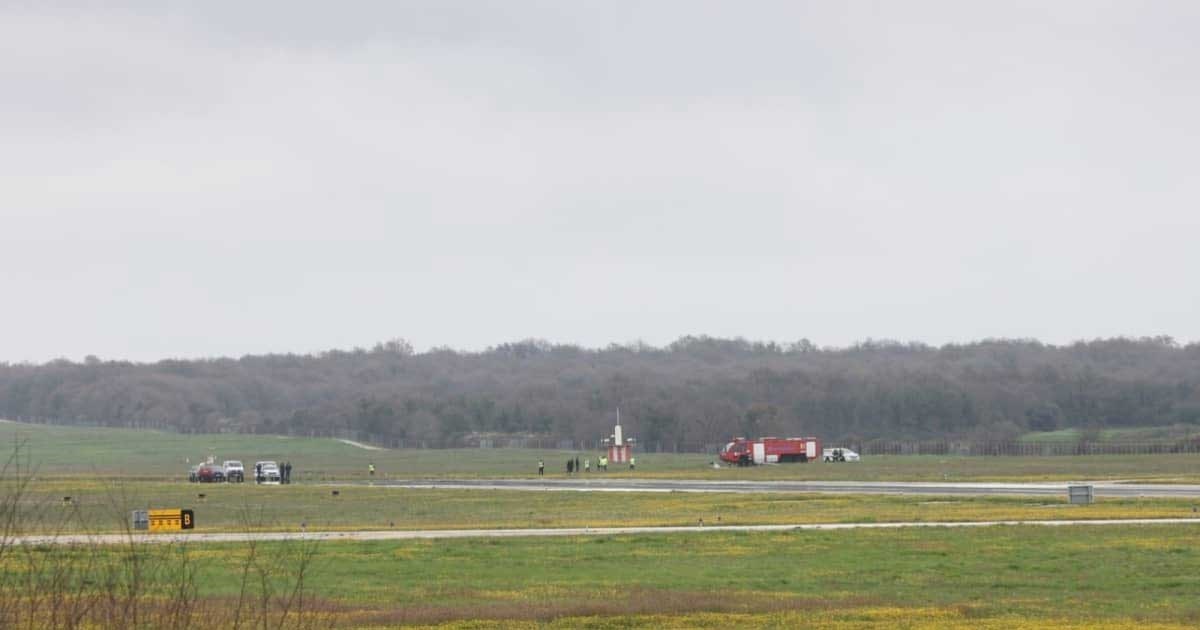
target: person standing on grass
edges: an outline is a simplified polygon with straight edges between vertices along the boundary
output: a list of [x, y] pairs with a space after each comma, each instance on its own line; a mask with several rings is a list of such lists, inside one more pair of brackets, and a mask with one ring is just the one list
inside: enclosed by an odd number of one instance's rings
[[376, 470], [373, 462], [368, 464], [368, 469], [369, 477], [373, 479]]
[[636, 458], [632, 456], [631, 456], [629, 460], [629, 469], [634, 471], [636, 463]]
[[572, 475], [574, 471], [574, 459], [568, 459], [567, 461], [566, 468], [568, 475]]
[[580, 465], [580, 461], [577, 455], [574, 459], [574, 470], [577, 472], [581, 470]]
[[544, 476], [544, 461], [539, 459], [538, 464], [538, 472], [539, 476]]
[[590, 465], [590, 459], [585, 459], [584, 462], [584, 470], [587, 474], [591, 472]]

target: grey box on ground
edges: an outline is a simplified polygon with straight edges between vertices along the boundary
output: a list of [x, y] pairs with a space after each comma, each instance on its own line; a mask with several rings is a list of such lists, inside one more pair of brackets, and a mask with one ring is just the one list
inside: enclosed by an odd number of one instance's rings
[[1067, 489], [1069, 503], [1074, 504], [1092, 504], [1094, 500], [1093, 486], [1089, 485], [1069, 485]]

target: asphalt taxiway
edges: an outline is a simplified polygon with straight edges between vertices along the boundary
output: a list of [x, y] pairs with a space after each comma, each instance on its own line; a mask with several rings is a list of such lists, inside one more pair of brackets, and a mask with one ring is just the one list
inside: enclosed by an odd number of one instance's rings
[[373, 486], [407, 488], [544, 491], [629, 492], [785, 493], [1005, 496], [1065, 496], [1069, 485], [1091, 485], [1096, 498], [1132, 498], [1139, 497], [1200, 499], [1200, 484], [1143, 484], [1102, 481], [1047, 482], [1033, 483], [961, 482], [885, 482], [839, 481], [722, 481], [594, 478], [590, 479], [474, 479], [452, 480], [394, 480], [374, 482]]

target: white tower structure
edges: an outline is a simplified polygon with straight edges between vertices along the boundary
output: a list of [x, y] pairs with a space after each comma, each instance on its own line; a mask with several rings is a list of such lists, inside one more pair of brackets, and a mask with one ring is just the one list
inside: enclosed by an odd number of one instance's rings
[[617, 421], [613, 433], [606, 442], [608, 442], [608, 459], [610, 463], [627, 463], [632, 453], [632, 448], [635, 441], [633, 438], [624, 439], [620, 420], [619, 407], [617, 410]]

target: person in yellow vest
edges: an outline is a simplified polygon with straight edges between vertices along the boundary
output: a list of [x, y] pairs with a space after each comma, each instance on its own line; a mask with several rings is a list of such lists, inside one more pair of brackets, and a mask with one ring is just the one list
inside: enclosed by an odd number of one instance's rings
[[607, 471], [607, 457], [602, 455], [599, 459], [599, 466], [601, 471]]
[[630, 456], [629, 461], [629, 469], [634, 471], [636, 463], [636, 458], [632, 456]]
[[369, 463], [368, 468], [369, 476], [373, 478], [375, 474], [376, 469], [373, 463]]

